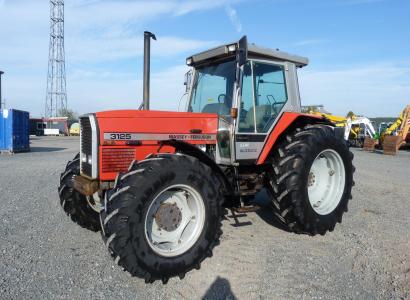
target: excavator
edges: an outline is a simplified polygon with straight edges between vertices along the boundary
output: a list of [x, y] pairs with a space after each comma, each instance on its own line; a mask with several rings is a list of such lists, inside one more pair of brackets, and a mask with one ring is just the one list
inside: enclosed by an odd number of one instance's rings
[[410, 105], [407, 105], [396, 120], [386, 129], [384, 131], [380, 132], [378, 137], [374, 138], [366, 138], [365, 140], [363, 149], [367, 151], [373, 151], [377, 145], [381, 146], [384, 154], [395, 155], [400, 148], [408, 142], [410, 142]]
[[388, 154], [395, 155], [399, 149], [401, 147], [406, 144], [406, 141], [410, 141], [409, 132], [410, 134], [410, 105], [407, 105], [395, 122], [380, 136], [380, 143], [383, 147], [383, 153]]
[[369, 119], [365, 117], [361, 117], [354, 115], [350, 117], [335, 116], [335, 115], [312, 111], [308, 112], [311, 114], [323, 117], [334, 123], [338, 127], [344, 127], [344, 139], [348, 142], [350, 146], [358, 147], [362, 148], [366, 137], [367, 138], [372, 138], [376, 137], [376, 131], [372, 123]]

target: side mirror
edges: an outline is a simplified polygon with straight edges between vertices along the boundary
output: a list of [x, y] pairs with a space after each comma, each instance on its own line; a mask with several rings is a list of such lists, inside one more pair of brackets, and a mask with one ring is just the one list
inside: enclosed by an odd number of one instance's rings
[[192, 80], [192, 70], [191, 70], [186, 73], [185, 74], [184, 78], [185, 92], [188, 93], [190, 89]]
[[244, 65], [247, 61], [248, 47], [247, 38], [248, 37], [244, 36], [239, 40], [238, 45], [237, 53], [236, 58], [236, 59], [239, 65], [240, 66]]

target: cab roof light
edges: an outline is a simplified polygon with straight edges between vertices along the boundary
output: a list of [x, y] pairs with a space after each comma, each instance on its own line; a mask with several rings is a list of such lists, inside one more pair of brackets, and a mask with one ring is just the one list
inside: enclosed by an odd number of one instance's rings
[[228, 52], [235, 52], [236, 50], [236, 44], [231, 44], [233, 45], [228, 45], [227, 48], [228, 48]]

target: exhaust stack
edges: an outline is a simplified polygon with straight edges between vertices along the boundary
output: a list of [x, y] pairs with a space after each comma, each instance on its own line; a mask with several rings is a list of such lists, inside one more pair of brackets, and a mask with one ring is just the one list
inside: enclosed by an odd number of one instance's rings
[[156, 41], [156, 36], [152, 33], [148, 31], [144, 31], [144, 68], [143, 73], [144, 71], [143, 78], [143, 110], [149, 110], [150, 103], [150, 52], [150, 48], [151, 38]]

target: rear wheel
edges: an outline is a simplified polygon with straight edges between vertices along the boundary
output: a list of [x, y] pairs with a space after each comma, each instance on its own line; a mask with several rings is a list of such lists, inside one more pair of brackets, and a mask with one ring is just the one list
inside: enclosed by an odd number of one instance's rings
[[76, 223], [83, 227], [93, 231], [100, 231], [99, 212], [99, 200], [97, 195], [89, 196], [84, 196], [73, 188], [73, 181], [75, 176], [80, 174], [80, 167], [79, 154], [77, 154], [72, 161], [68, 162], [65, 170], [60, 177], [60, 185], [58, 189], [60, 199], [60, 203], [65, 213]]
[[222, 207], [223, 197], [221, 191], [221, 183], [212, 173], [211, 169], [192, 156], [167, 154], [157, 155], [133, 165], [128, 173], [119, 176], [116, 182], [116, 186], [107, 195], [104, 208], [101, 213], [101, 221], [103, 228], [103, 236], [110, 251], [117, 263], [134, 276], [145, 278], [146, 282], [161, 280], [166, 283], [170, 277], [177, 276], [184, 277], [186, 272], [194, 268], [199, 269], [201, 261], [212, 255], [212, 249], [218, 244], [221, 233]]
[[330, 127], [323, 125], [309, 125], [302, 129], [298, 129], [291, 134], [287, 135], [285, 140], [277, 147], [272, 156], [272, 169], [267, 174], [268, 181], [267, 187], [272, 196], [272, 201], [276, 218], [291, 231], [299, 233], [318, 234], [323, 234], [334, 229], [336, 223], [341, 222], [343, 213], [348, 210], [348, 202], [351, 198], [351, 190], [354, 183], [353, 178], [354, 168], [352, 164], [353, 155], [349, 150], [344, 140], [336, 136], [334, 132]]

